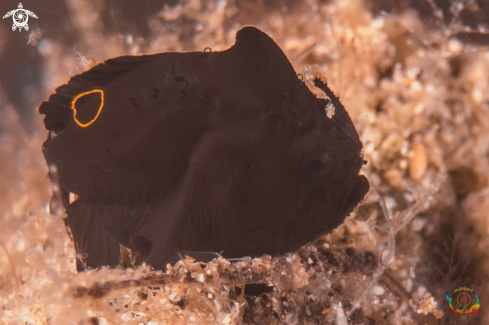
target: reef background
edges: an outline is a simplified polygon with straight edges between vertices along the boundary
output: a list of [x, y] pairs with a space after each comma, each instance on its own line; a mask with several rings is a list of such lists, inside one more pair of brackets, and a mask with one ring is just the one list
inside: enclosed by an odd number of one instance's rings
[[[10, 17], [0, 23], [0, 289], [0, 323], [11, 324], [352, 324], [489, 324], [488, 302], [489, 254], [489, 162], [489, 1], [316, 1], [212, 0], [163, 1], [133, 2], [123, 5], [116, 1], [61, 1], [24, 1], [24, 8], [35, 12], [39, 19], [29, 18], [30, 32], [12, 32]], [[323, 75], [348, 110], [362, 138], [367, 165], [363, 169], [372, 187], [363, 204], [339, 229], [290, 255], [237, 261], [216, 260], [206, 265], [187, 258], [167, 273], [150, 271], [147, 267], [74, 273], [77, 256], [63, 225], [63, 215], [52, 216], [45, 210], [52, 191], [40, 148], [47, 135], [36, 108], [53, 90], [73, 76], [113, 56], [168, 51], [222, 50], [233, 44], [237, 29], [251, 23], [273, 36], [309, 86], [314, 75]], [[451, 313], [444, 295], [461, 285], [474, 288], [482, 304], [478, 314], [461, 316]], [[261, 298], [243, 297], [243, 290], [234, 289], [250, 283], [267, 283], [274, 290]], [[18, 6], [17, 1], [1, 2], [2, 15]], [[386, 205], [384, 211], [378, 203], [382, 198]]]

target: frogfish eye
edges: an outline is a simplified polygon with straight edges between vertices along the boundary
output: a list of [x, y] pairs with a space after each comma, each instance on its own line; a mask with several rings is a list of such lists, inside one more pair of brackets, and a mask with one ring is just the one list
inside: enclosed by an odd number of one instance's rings
[[102, 90], [97, 89], [81, 93], [74, 97], [71, 104], [71, 109], [74, 111], [73, 114], [74, 121], [81, 127], [86, 127], [96, 121], [99, 116], [104, 105], [104, 94]]
[[333, 160], [329, 152], [321, 151], [322, 152], [317, 152], [307, 155], [303, 161], [303, 170], [309, 175], [315, 177], [319, 177], [327, 175], [331, 170], [333, 166]]

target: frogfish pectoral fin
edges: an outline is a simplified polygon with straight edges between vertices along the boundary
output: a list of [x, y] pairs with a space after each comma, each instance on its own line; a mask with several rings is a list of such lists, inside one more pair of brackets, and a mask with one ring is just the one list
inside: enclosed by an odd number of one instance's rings
[[96, 210], [92, 205], [81, 198], [67, 206], [66, 211], [68, 216], [65, 223], [70, 227], [74, 239], [77, 258], [77, 271], [79, 272], [89, 268], [96, 268], [104, 266], [117, 266], [120, 261], [120, 246], [113, 236], [106, 231], [102, 221], [102, 216], [98, 214]]

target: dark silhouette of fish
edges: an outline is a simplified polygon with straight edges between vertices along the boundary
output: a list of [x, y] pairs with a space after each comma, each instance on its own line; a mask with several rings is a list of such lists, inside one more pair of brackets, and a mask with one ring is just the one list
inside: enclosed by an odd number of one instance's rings
[[[42, 148], [47, 164], [57, 166], [57, 177], [68, 216], [66, 222], [71, 230], [78, 252], [86, 255], [86, 266], [95, 268], [105, 265], [116, 266], [120, 261], [119, 243], [140, 253], [146, 262], [162, 270], [184, 253], [202, 260], [214, 258], [204, 252], [220, 253], [226, 258], [290, 252], [336, 228], [364, 197], [369, 188], [368, 180], [358, 173], [363, 163], [362, 146], [355, 128], [344, 107], [323, 81], [316, 79], [315, 84], [325, 92], [337, 111], [331, 119], [325, 114], [326, 99], [318, 99], [297, 75], [289, 61], [275, 42], [258, 28], [248, 26], [237, 32], [235, 45], [222, 52], [165, 53], [137, 56], [123, 56], [108, 60], [77, 76], [58, 88], [39, 108], [49, 135]], [[67, 193], [74, 193], [78, 198], [70, 204]]]

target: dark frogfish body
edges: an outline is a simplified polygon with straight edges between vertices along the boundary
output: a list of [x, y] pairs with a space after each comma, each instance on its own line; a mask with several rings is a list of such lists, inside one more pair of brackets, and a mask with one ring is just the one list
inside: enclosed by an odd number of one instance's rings
[[[359, 203], [369, 190], [368, 180], [358, 173], [363, 163], [361, 142], [352, 121], [338, 99], [320, 79], [314, 83], [325, 92], [337, 111], [331, 119], [326, 116], [325, 109], [328, 100], [317, 98], [299, 78], [283, 52], [270, 37], [255, 27], [244, 27], [237, 33], [235, 45], [222, 52], [165, 53], [137, 56], [123, 56], [108, 60], [72, 78], [38, 108], [49, 134], [42, 151], [49, 166], [56, 166], [56, 180], [59, 184], [67, 214], [66, 224], [71, 230], [78, 252], [86, 255], [85, 265], [78, 264], [79, 271], [85, 267], [116, 266], [121, 260], [119, 244], [138, 252], [147, 263], [158, 269], [177, 261], [182, 254], [209, 259], [203, 252], [216, 252], [227, 258], [291, 252], [303, 245], [335, 229]], [[71, 202], [67, 198], [70, 192], [78, 198]]]

